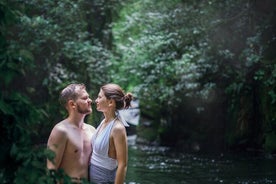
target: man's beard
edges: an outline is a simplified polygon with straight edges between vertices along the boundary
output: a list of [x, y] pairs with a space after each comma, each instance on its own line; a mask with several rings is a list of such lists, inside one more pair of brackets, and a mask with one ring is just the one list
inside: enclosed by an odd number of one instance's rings
[[81, 108], [77, 103], [77, 109], [78, 113], [83, 114], [90, 114], [91, 112], [91, 108], [87, 109], [89, 108]]

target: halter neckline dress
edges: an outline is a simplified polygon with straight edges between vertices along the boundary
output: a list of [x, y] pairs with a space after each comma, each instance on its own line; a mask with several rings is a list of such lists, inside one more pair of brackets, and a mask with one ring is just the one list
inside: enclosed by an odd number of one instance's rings
[[117, 167], [118, 164], [116, 159], [111, 158], [108, 156], [109, 144], [109, 140], [111, 131], [114, 125], [116, 120], [120, 120], [124, 125], [124, 126], [128, 126], [128, 125], [124, 119], [123, 119], [119, 116], [118, 115], [115, 119], [108, 123], [106, 127], [105, 127], [100, 131], [102, 124], [103, 126], [103, 120], [101, 123], [98, 127], [95, 133], [92, 137], [92, 144], [93, 152], [90, 161], [90, 169], [89, 174], [91, 182], [98, 184], [107, 183], [113, 183], [115, 180], [116, 173]]

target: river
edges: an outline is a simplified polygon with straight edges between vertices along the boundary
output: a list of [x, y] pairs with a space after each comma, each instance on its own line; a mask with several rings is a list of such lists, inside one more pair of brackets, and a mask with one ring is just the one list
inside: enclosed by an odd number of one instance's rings
[[253, 154], [226, 154], [228, 155], [220, 154], [200, 154], [182, 153], [173, 151], [169, 148], [165, 147], [134, 144], [129, 146], [129, 158], [128, 169], [126, 179], [126, 184], [219, 184], [223, 183], [228, 184], [265, 184], [276, 183], [276, 157]]

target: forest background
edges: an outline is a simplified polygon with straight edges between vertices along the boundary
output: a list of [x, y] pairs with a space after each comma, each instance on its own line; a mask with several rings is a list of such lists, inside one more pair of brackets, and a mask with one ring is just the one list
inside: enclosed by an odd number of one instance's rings
[[[121, 85], [125, 90], [133, 93], [140, 101], [141, 116], [152, 122], [146, 129], [142, 123], [138, 129], [146, 140], [190, 152], [196, 146], [202, 151], [256, 151], [271, 154], [276, 152], [276, 55], [275, 14], [276, 0], [210, 0], [206, 1], [198, 0], [65, 0], [0, 0], [0, 75], [1, 85], [0, 103], [1, 133], [0, 156], [0, 182], [5, 183], [52, 183], [45, 171], [45, 158], [51, 154], [44, 148], [53, 125], [66, 116], [65, 112], [58, 103], [58, 96], [61, 89], [70, 83], [79, 82], [86, 84], [91, 97], [95, 98], [101, 85], [111, 82]], [[87, 118], [87, 122], [96, 126], [102, 116], [94, 109], [93, 114]]]

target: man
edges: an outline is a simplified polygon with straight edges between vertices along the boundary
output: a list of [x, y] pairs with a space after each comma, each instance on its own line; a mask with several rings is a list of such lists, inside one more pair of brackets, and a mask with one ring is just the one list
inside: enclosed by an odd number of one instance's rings
[[60, 94], [60, 101], [65, 107], [68, 112], [68, 117], [57, 124], [53, 128], [49, 137], [47, 145], [49, 149], [55, 153], [55, 156], [53, 160], [47, 160], [47, 168], [50, 170], [57, 170], [61, 169], [71, 178], [73, 183], [81, 183], [81, 179], [88, 179], [88, 171], [89, 161], [91, 154], [92, 150], [91, 145], [91, 139], [95, 129], [94, 127], [88, 124], [84, 123], [84, 119], [86, 115], [90, 114], [92, 111], [91, 105], [92, 101], [89, 97], [89, 94], [87, 93], [85, 85], [81, 84], [69, 84]]

